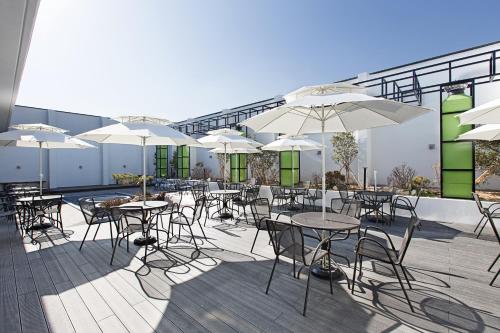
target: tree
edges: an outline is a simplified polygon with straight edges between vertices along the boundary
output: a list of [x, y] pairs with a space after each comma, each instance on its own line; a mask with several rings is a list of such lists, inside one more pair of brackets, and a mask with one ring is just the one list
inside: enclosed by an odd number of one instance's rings
[[[218, 153], [216, 153], [216, 156], [218, 160], [219, 166], [219, 175], [221, 175], [224, 182], [226, 180], [228, 172], [229, 166], [228, 168], [228, 163], [230, 160], [230, 154]], [[225, 160], [224, 157], [224, 156], [226, 156]]]
[[247, 159], [248, 166], [249, 166], [253, 177], [259, 180], [263, 184], [267, 185], [277, 182], [278, 174], [276, 167], [278, 160], [278, 154], [273, 151], [263, 151], [259, 154], [248, 154]]
[[500, 176], [500, 141], [477, 141], [475, 147], [475, 158], [476, 166], [480, 168], [482, 172], [480, 176], [475, 180], [476, 184], [482, 183], [486, 181], [489, 176], [495, 175]]
[[331, 142], [333, 146], [333, 154], [332, 159], [341, 166], [340, 171], [344, 170], [346, 177], [346, 181], [349, 182], [350, 171], [350, 167], [352, 163], [357, 156], [359, 151], [357, 142], [351, 132], [344, 132], [336, 134], [332, 137]]

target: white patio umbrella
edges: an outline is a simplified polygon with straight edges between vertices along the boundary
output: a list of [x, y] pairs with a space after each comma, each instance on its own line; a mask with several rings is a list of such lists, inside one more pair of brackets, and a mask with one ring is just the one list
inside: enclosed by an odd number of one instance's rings
[[491, 141], [500, 140], [500, 124], [487, 124], [489, 125], [484, 125], [464, 133], [459, 136], [456, 140], [478, 140]]
[[310, 86], [305, 86], [298, 89], [287, 94], [285, 98], [288, 103], [295, 100], [306, 96], [323, 95], [338, 93], [360, 93], [367, 88], [360, 86], [354, 85], [346, 83], [333, 83], [331, 84], [326, 84]]
[[322, 205], [322, 215], [325, 219], [326, 196], [325, 181], [325, 138], [324, 133], [331, 132], [342, 132], [359, 130], [402, 123], [432, 110], [358, 93], [336, 93], [323, 95], [319, 94], [311, 95], [292, 100], [286, 104], [270, 110], [243, 121], [241, 125], [247, 126], [258, 132], [295, 134], [322, 133], [322, 190], [323, 194]]
[[[230, 148], [226, 150], [227, 155], [228, 154], [248, 154], [261, 153], [263, 152], [259, 149], [255, 148]], [[224, 154], [224, 148], [216, 148], [209, 150], [209, 152], [217, 154]]]
[[224, 184], [225, 189], [225, 166], [226, 156], [229, 150], [245, 148], [246, 149], [256, 148], [263, 145], [258, 142], [242, 136], [242, 133], [236, 130], [225, 128], [214, 130], [206, 132], [208, 135], [198, 139], [199, 144], [203, 147], [208, 148], [218, 148], [224, 151], [224, 156], [223, 172]]
[[165, 145], [196, 145], [198, 141], [168, 126], [171, 122], [164, 119], [145, 116], [123, 116], [115, 119], [120, 123], [118, 123], [93, 130], [77, 135], [76, 137], [101, 143], [126, 144], [142, 146], [143, 162], [143, 200], [145, 203], [146, 197], [146, 146]]
[[322, 149], [322, 145], [315, 141], [308, 139], [307, 136], [301, 135], [283, 135], [278, 137], [278, 140], [272, 142], [260, 148], [263, 150], [280, 151], [291, 151], [292, 159], [291, 158], [292, 168], [292, 183], [291, 187], [294, 188], [294, 151], [320, 150]]
[[43, 193], [42, 185], [43, 181], [43, 170], [42, 161], [43, 149], [75, 149], [96, 148], [96, 147], [83, 141], [65, 134], [66, 130], [45, 124], [21, 124], [9, 127], [13, 130], [1, 133], [0, 134], [0, 146], [9, 147], [38, 148], [39, 150], [39, 194], [42, 195]]
[[500, 124], [500, 98], [486, 103], [462, 113], [458, 115], [460, 121], [460, 125], [469, 124]]

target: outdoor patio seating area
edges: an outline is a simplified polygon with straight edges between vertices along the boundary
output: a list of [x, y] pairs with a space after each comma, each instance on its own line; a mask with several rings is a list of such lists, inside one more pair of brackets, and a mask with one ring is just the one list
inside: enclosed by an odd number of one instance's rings
[[[309, 218], [301, 221], [300, 214], [322, 214], [308, 206], [278, 214], [290, 206], [291, 200], [279, 205], [267, 206], [268, 199], [253, 198], [244, 206], [245, 199], [233, 194], [214, 196], [209, 192], [234, 191], [252, 196], [252, 188], [237, 190], [219, 190], [215, 183], [205, 190], [199, 184], [169, 194], [146, 215], [142, 201], [121, 204], [121, 209], [110, 208], [106, 214], [104, 201], [130, 199], [137, 188], [124, 189], [119, 195], [112, 190], [68, 193], [64, 194], [57, 218], [39, 217], [42, 223], [51, 222], [48, 228], [27, 228], [31, 232], [24, 234], [15, 228], [23, 218], [19, 209], [13, 217], [0, 220], [0, 293], [1, 305], [0, 332], [58, 332], [84, 331], [89, 332], [208, 332], [307, 331], [316, 330], [362, 332], [399, 331], [453, 331], [462, 332], [499, 330], [500, 318], [498, 281], [490, 287], [494, 272], [486, 271], [498, 254], [499, 244], [492, 228], [487, 226], [477, 239], [472, 226], [421, 220], [419, 229], [413, 223], [418, 219], [390, 215], [384, 221], [362, 217], [361, 201], [353, 198], [336, 201], [331, 207], [341, 207], [335, 223], [354, 223], [352, 227], [337, 227], [332, 238], [319, 237], [315, 230], [323, 227]], [[309, 273], [309, 266], [330, 257], [331, 267], [339, 271], [332, 283]], [[373, 241], [394, 249], [398, 258], [394, 260], [369, 252], [368, 243], [358, 246], [368, 234]], [[316, 250], [321, 242], [328, 244], [321, 256], [313, 257], [309, 249]], [[285, 251], [284, 243], [300, 244], [299, 252]], [[308, 290], [307, 313], [303, 316], [305, 291]], [[355, 258], [355, 249], [364, 256], [362, 263]], [[84, 211], [92, 211], [95, 224], [85, 215]], [[218, 217], [223, 212], [233, 215], [234, 219]], [[415, 229], [408, 235], [404, 235], [412, 224]], [[91, 203], [91, 208], [79, 206], [83, 202]], [[267, 218], [266, 207], [270, 208], [271, 219]], [[136, 242], [142, 236], [147, 245]], [[394, 273], [391, 264], [396, 264], [398, 274]], [[401, 274], [402, 286], [397, 280]]]

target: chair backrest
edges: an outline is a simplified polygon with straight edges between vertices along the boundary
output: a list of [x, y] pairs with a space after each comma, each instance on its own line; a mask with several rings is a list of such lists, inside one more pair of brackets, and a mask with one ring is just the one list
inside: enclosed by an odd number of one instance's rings
[[489, 210], [485, 210], [485, 212], [487, 216], [491, 227], [494, 232], [495, 235], [499, 244], [500, 244], [500, 235], [494, 221], [493, 217], [494, 213], [495, 215], [500, 214], [500, 208], [498, 208], [491, 211]]
[[199, 187], [200, 186], [193, 186], [193, 188], [191, 190], [193, 197], [196, 200], [200, 198], [205, 195], [205, 193], [204, 189]]
[[257, 199], [259, 192], [259, 188], [255, 187], [252, 187], [245, 189], [245, 199], [247, 202], [251, 202], [256, 199]]
[[362, 202], [358, 200], [351, 199], [344, 205], [341, 211], [341, 215], [342, 214], [356, 218], [360, 219], [361, 214]]
[[121, 215], [124, 219], [126, 221], [127, 225], [142, 225], [148, 223], [146, 211], [141, 206], [137, 206], [136, 206], [119, 207], [119, 211]]
[[419, 227], [420, 221], [417, 217], [413, 216], [412, 215], [409, 222], [403, 238], [398, 257], [398, 262], [401, 263], [407, 251], [413, 235], [415, 228]]
[[316, 189], [316, 195], [315, 193], [316, 199], [321, 199], [323, 198], [323, 194], [322, 189]]
[[474, 192], [472, 194], [478, 208], [481, 214], [484, 214], [484, 206], [482, 204], [481, 199], [480, 199], [478, 194]]
[[269, 200], [266, 198], [258, 198], [252, 201], [251, 200], [250, 206], [253, 217], [257, 227], [260, 227], [260, 221], [265, 218], [270, 218], [271, 216], [271, 208], [269, 204]]
[[217, 183], [218, 189], [220, 190], [224, 190], [224, 185], [223, 181], [218, 180]]
[[270, 219], [266, 219], [266, 224], [269, 236], [276, 256], [284, 256], [305, 263], [304, 242], [304, 236], [302, 228], [291, 223], [283, 222]]
[[95, 213], [96, 209], [95, 203], [93, 197], [82, 197], [84, 198], [80, 198], [78, 202], [79, 202], [80, 209], [84, 217], [86, 223], [89, 224], [92, 222], [92, 219]]
[[349, 196], [348, 193], [348, 189], [347, 185], [343, 184], [339, 184], [338, 186], [337, 184], [337, 188], [341, 199], [346, 200], [347, 200]]
[[201, 219], [204, 206], [205, 206], [206, 201], [206, 197], [204, 195], [199, 198], [195, 200], [195, 203], [193, 215], [193, 223], [194, 221], [198, 221]]
[[281, 187], [277, 185], [271, 185], [270, 188], [271, 192], [273, 197], [279, 195], [281, 191]]

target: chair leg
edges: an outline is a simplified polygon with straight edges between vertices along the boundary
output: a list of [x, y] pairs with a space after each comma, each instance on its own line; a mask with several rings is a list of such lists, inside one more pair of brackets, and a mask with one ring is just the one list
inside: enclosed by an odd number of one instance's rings
[[412, 287], [409, 281], [406, 269], [402, 264], [398, 265], [400, 266], [405, 278], [407, 283], [409, 287], [409, 289], [412, 289]]
[[477, 224], [473, 232], [475, 233], [479, 227], [482, 223], [485, 218], [484, 214], [481, 219]]
[[195, 238], [190, 224], [188, 224], [189, 229], [191, 234], [191, 237], [194, 243], [196, 249], [198, 250], [198, 246], [196, 242], [196, 239]]
[[487, 224], [487, 221], [486, 221], [481, 228], [478, 234], [477, 234], [476, 238], [479, 238], [483, 230]]
[[205, 233], [204, 232], [204, 231], [201, 225], [200, 221], [197, 221], [201, 230], [205, 240], [208, 240]]
[[249, 252], [253, 253], [253, 251], [256, 241], [258, 234], [260, 230], [261, 229], [257, 229], [256, 235], [255, 235], [251, 249], [251, 251]]
[[406, 290], [403, 284], [403, 283], [394, 263], [391, 263], [392, 266], [394, 270], [395, 274], [402, 289], [406, 299], [412, 312], [415, 312], [412, 305]]
[[356, 254], [355, 253], [355, 258], [353, 274], [353, 278], [352, 285], [351, 294], [354, 294], [354, 288], [356, 276], [356, 272], [358, 259], [358, 255]]
[[112, 222], [109, 222], [110, 230], [110, 236], [111, 244], [112, 248], [114, 246], [113, 241], [114, 237], [113, 236], [113, 229]]
[[304, 302], [303, 312], [303, 316], [306, 316], [307, 304], [308, 300], [308, 296], [309, 292], [310, 284], [311, 267], [309, 267], [309, 270], [306, 285], [306, 290]]
[[265, 293], [268, 294], [268, 293], [270, 286], [271, 282], [275, 269], [276, 265], [278, 261], [278, 256], [276, 256], [271, 273], [269, 279], [266, 289]]
[[91, 224], [89, 224], [83, 239], [80, 245], [79, 249], [81, 252], [81, 250], [86, 238], [91, 226]]
[[498, 254], [496, 258], [489, 267], [488, 270], [488, 271], [492, 271], [491, 270], [500, 257], [500, 254]]
[[97, 234], [101, 225], [101, 223], [99, 223], [93, 238], [93, 241], [95, 241]]
[[496, 280], [500, 272], [500, 268], [495, 275], [494, 277], [489, 284], [491, 286], [493, 286], [494, 281]]
[[111, 258], [110, 263], [111, 266], [113, 263], [114, 258], [116, 250], [116, 247], [117, 249], [119, 242], [119, 238], [120, 234], [117, 230], [117, 236], [114, 244]]
[[360, 255], [359, 257], [360, 261], [360, 273], [359, 273], [361, 277], [361, 273], [363, 261], [363, 256]]
[[328, 252], [328, 257], [329, 275], [330, 293], [333, 294], [333, 286], [332, 275], [332, 271], [331, 258], [329, 250]]

